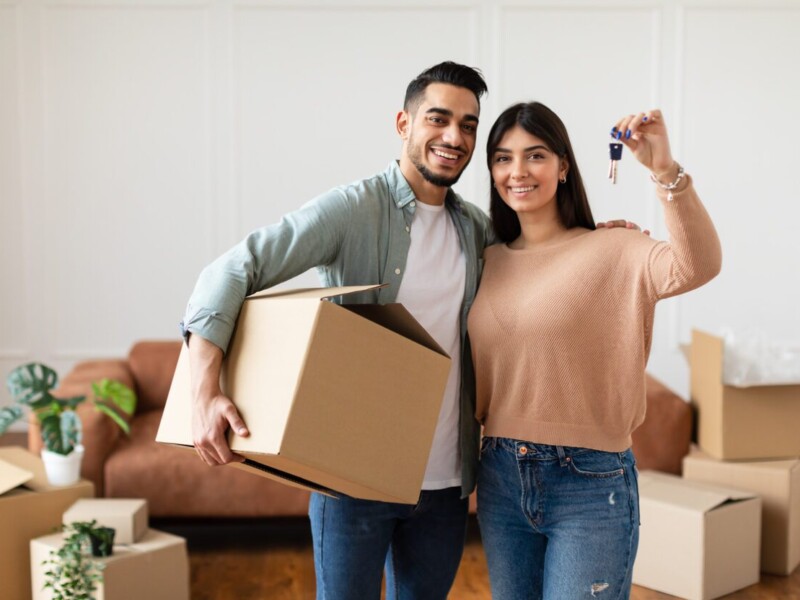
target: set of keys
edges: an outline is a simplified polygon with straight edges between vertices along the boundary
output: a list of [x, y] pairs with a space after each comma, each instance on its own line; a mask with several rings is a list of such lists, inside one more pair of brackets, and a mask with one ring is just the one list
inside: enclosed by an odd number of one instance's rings
[[609, 144], [610, 165], [609, 166], [608, 177], [611, 181], [612, 184], [616, 184], [617, 174], [617, 162], [621, 160], [622, 157], [623, 143], [613, 142]]

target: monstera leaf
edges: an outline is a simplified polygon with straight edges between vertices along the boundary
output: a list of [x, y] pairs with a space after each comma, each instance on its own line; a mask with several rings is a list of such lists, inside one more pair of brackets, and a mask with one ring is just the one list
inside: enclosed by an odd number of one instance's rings
[[41, 418], [41, 430], [43, 443], [49, 451], [64, 455], [70, 454], [81, 441], [82, 432], [80, 420], [74, 411], [59, 412], [54, 409]]
[[66, 454], [69, 454], [75, 447], [81, 443], [82, 439], [82, 429], [81, 422], [77, 414], [72, 410], [64, 411], [60, 416], [60, 424], [62, 444]]
[[0, 435], [6, 432], [11, 425], [22, 417], [23, 412], [20, 406], [10, 406], [8, 407], [4, 407], [0, 409]]
[[29, 363], [13, 370], [7, 377], [7, 386], [15, 402], [29, 406], [34, 409], [41, 409], [53, 402], [53, 397], [50, 392], [55, 388], [58, 382], [58, 376], [54, 370], [40, 363]]
[[64, 455], [67, 454], [62, 440], [61, 429], [61, 420], [59, 415], [52, 412], [40, 418], [41, 432], [42, 440], [46, 449], [52, 452]]

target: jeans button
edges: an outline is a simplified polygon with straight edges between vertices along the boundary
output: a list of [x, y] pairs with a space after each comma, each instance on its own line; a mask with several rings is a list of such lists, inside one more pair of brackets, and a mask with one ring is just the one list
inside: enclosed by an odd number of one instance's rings
[[520, 446], [519, 453], [522, 455], [526, 455], [528, 450], [527, 447], [523, 446], [521, 448]]

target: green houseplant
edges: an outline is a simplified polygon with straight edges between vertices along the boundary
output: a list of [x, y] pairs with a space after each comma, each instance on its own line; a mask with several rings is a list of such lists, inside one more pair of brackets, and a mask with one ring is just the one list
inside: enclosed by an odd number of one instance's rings
[[[50, 482], [55, 485], [68, 485], [78, 480], [83, 450], [81, 443], [81, 422], [74, 409], [88, 399], [85, 395], [68, 398], [56, 398], [52, 394], [58, 383], [58, 377], [54, 369], [39, 363], [29, 363], [13, 370], [7, 377], [7, 386], [16, 405], [0, 409], [0, 435], [6, 431], [11, 424], [20, 419], [26, 406], [33, 411], [39, 421], [44, 448], [42, 454]], [[92, 383], [92, 402], [95, 408], [109, 417], [128, 435], [129, 425], [121, 414], [132, 415], [136, 405], [136, 395], [129, 387], [115, 380], [105, 379]]]
[[64, 538], [60, 548], [51, 551], [48, 557], [43, 563], [46, 569], [44, 589], [51, 589], [53, 600], [89, 600], [94, 597], [98, 582], [102, 582], [102, 571], [105, 566], [101, 561], [97, 561], [93, 557], [111, 556], [113, 548], [114, 529], [97, 525], [96, 520], [86, 522], [73, 522], [63, 526]]

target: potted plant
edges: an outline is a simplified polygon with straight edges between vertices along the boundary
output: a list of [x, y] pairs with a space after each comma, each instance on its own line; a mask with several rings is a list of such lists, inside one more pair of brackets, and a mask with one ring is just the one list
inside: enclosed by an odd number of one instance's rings
[[103, 562], [96, 560], [92, 557], [106, 557], [112, 555], [115, 530], [107, 527], [98, 526], [96, 520], [86, 522], [74, 522], [63, 526], [64, 538], [60, 548], [51, 551], [48, 557], [43, 563], [46, 569], [44, 589], [51, 589], [53, 600], [90, 600], [97, 588], [97, 583], [102, 582], [102, 572], [105, 566]]
[[[79, 479], [83, 448], [81, 444], [81, 422], [75, 410], [88, 397], [56, 398], [51, 393], [58, 383], [58, 376], [54, 370], [40, 363], [30, 363], [16, 368], [8, 375], [7, 384], [13, 400], [19, 405], [0, 409], [0, 434], [4, 433], [11, 424], [21, 417], [25, 406], [34, 412], [40, 424], [43, 443], [42, 457], [49, 481], [54, 485], [71, 485]], [[104, 379], [92, 383], [92, 401], [96, 409], [111, 418], [127, 435], [130, 431], [129, 425], [120, 413], [132, 416], [136, 405], [136, 394], [125, 385], [115, 380]]]

